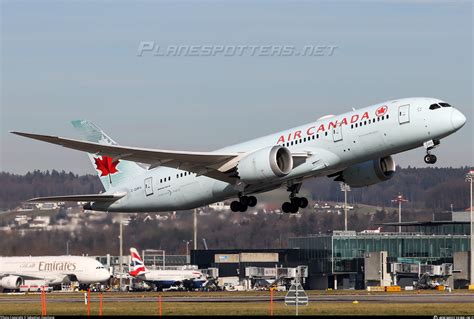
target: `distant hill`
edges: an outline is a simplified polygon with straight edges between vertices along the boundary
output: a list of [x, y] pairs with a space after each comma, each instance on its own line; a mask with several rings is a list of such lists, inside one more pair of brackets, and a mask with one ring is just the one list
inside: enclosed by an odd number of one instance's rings
[[[471, 169], [467, 167], [461, 168], [403, 168], [397, 167], [397, 171], [395, 175], [391, 180], [363, 188], [353, 189], [348, 196], [350, 202], [381, 206], [392, 206], [391, 201], [400, 191], [409, 201], [405, 206], [420, 209], [430, 209], [434, 211], [449, 210], [452, 204], [455, 210], [466, 209], [469, 205], [469, 187], [465, 180], [465, 175]], [[343, 194], [340, 190], [339, 183], [334, 182], [328, 178], [309, 179], [303, 186], [310, 191], [314, 200], [322, 200], [343, 201]]]
[[98, 193], [103, 190], [99, 180], [96, 176], [90, 175], [79, 176], [71, 172], [67, 173], [65, 171], [59, 172], [55, 170], [43, 172], [36, 170], [25, 175], [18, 175], [2, 172], [0, 174], [0, 210], [6, 210], [14, 208], [21, 204], [22, 201], [35, 197], [56, 195], [81, 194]]
[[[392, 206], [391, 200], [401, 191], [408, 200], [407, 207], [437, 210], [449, 210], [452, 203], [454, 209], [463, 209], [469, 206], [469, 189], [465, 180], [465, 175], [469, 168], [399, 168], [393, 179], [368, 187], [352, 190], [349, 194], [349, 203], [360, 203], [379, 206]], [[36, 170], [25, 175], [17, 175], [4, 172], [0, 174], [0, 210], [11, 209], [20, 205], [21, 201], [35, 197], [57, 195], [98, 193], [103, 190], [98, 178], [92, 175], [79, 176], [70, 172], [47, 171], [43, 172]], [[310, 193], [313, 200], [324, 201], [343, 201], [343, 194], [339, 188], [339, 184], [328, 177], [306, 180], [303, 187], [306, 193]], [[282, 202], [287, 198], [281, 198]]]

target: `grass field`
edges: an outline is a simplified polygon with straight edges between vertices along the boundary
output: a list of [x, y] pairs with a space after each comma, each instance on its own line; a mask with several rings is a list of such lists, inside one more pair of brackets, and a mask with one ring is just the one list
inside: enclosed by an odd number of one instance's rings
[[[312, 302], [307, 306], [299, 307], [299, 314], [326, 315], [469, 315], [474, 313], [474, 304], [460, 304], [452, 303], [448, 305], [444, 304], [391, 304], [387, 305], [378, 303], [344, 303]], [[234, 303], [221, 302], [215, 303], [168, 303], [164, 302], [162, 310], [162, 315], [269, 315], [269, 303], [262, 302]], [[158, 303], [145, 302], [112, 302], [103, 304], [103, 315], [158, 315]], [[87, 315], [87, 306], [82, 303], [50, 303], [47, 307], [47, 315]], [[41, 315], [40, 303], [37, 304], [1, 304], [0, 315]], [[287, 306], [282, 303], [275, 303], [273, 315], [295, 314], [295, 308]], [[91, 315], [99, 315], [99, 303], [91, 303]]]
[[[299, 307], [299, 313], [303, 315], [418, 315], [474, 315], [474, 303], [387, 303], [361, 302], [355, 303], [350, 301], [342, 302], [319, 302], [311, 301], [308, 306]], [[165, 294], [163, 298], [162, 309], [162, 315], [270, 315], [269, 302], [167, 302], [165, 297], [192, 296], [218, 297], [228, 293], [189, 293], [182, 292]], [[132, 294], [122, 293], [103, 293], [103, 315], [157, 315], [159, 311], [158, 303], [147, 301], [143, 298], [156, 297], [158, 293], [136, 293]], [[87, 306], [82, 301], [84, 297], [82, 293], [66, 294], [48, 294], [47, 315], [87, 315]], [[22, 302], [0, 303], [0, 315], [41, 315], [40, 295], [30, 295], [29, 298], [37, 298], [39, 302]], [[273, 315], [295, 314], [295, 308], [287, 306], [282, 302], [275, 302], [273, 309]], [[91, 302], [91, 315], [99, 315], [99, 309], [98, 294], [93, 294], [93, 302]], [[265, 296], [269, 292], [243, 292], [241, 293], [231, 293], [231, 295], [249, 296]], [[72, 297], [78, 302], [52, 302], [56, 299], [66, 298]], [[107, 300], [111, 297], [115, 298], [120, 297], [124, 301], [117, 301]], [[310, 292], [310, 296], [325, 293], [323, 292]], [[12, 299], [12, 296], [0, 295], [0, 299], [8, 297]], [[134, 303], [126, 300], [130, 298], [135, 298]], [[277, 296], [284, 296], [284, 293], [278, 293]], [[356, 299], [359, 294], [354, 294], [354, 301]], [[427, 293], [439, 294], [432, 291]]]

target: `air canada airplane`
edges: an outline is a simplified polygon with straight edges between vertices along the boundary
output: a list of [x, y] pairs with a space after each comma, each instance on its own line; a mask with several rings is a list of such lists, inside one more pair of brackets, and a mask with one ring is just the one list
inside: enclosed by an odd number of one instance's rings
[[436, 157], [432, 152], [440, 143], [441, 139], [459, 130], [466, 122], [466, 116], [446, 102], [433, 98], [406, 98], [384, 102], [339, 115], [327, 115], [314, 122], [210, 152], [190, 152], [120, 146], [95, 125], [87, 121], [81, 120], [71, 122], [85, 140], [79, 140], [46, 135], [17, 132], [12, 133], [88, 153], [106, 191], [100, 194], [44, 197], [31, 199], [31, 201], [86, 201], [85, 209], [114, 212], [152, 212], [191, 209], [231, 198], [239, 198], [231, 203], [231, 210], [243, 212], [257, 204], [256, 194], [273, 190], [280, 187], [286, 187], [289, 193], [289, 201], [283, 202], [282, 209], [285, 213], [294, 213], [308, 205], [308, 200], [297, 195], [305, 178], [328, 176], [354, 187], [362, 187], [388, 180], [394, 176], [396, 165], [391, 155], [421, 147], [425, 149], [424, 161], [428, 164], [436, 164]]
[[0, 287], [11, 290], [17, 290], [27, 280], [44, 280], [47, 285], [55, 285], [60, 284], [69, 280], [76, 280], [82, 284], [88, 284], [102, 282], [106, 282], [111, 277], [107, 269], [99, 262], [93, 258], [81, 256], [41, 256], [35, 257], [30, 256], [26, 257], [0, 257]]

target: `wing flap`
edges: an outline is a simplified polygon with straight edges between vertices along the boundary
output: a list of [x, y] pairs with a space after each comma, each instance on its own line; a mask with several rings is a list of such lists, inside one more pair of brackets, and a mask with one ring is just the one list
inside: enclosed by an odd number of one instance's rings
[[74, 202], [112, 202], [124, 197], [127, 193], [117, 193], [115, 194], [99, 194], [77, 195], [55, 196], [34, 198], [27, 200], [30, 202], [69, 202], [67, 201]]

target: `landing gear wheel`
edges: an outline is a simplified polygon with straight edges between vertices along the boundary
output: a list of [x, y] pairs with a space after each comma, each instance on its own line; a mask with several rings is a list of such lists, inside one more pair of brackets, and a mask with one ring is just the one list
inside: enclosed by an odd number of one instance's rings
[[251, 207], [255, 207], [257, 203], [257, 198], [254, 196], [249, 196], [248, 199], [248, 206]]
[[298, 213], [299, 207], [296, 205], [292, 204], [291, 206], [291, 210], [290, 213], [294, 214]]
[[309, 202], [307, 198], [303, 197], [301, 198], [300, 199], [300, 207], [302, 208], [306, 208], [308, 206]]
[[239, 211], [241, 212], [245, 212], [247, 210], [248, 206], [243, 204], [244, 203], [238, 203], [240, 204]]
[[282, 211], [285, 213], [290, 213], [292, 210], [293, 205], [289, 202], [284, 202], [282, 205]]
[[435, 164], [437, 162], [437, 158], [436, 156], [431, 154], [427, 154], [424, 158], [425, 163], [428, 164]]
[[301, 208], [305, 208], [307, 207], [309, 203], [307, 199], [308, 198], [302, 197], [294, 197], [292, 198], [291, 199], [291, 203], [297, 207]]
[[240, 209], [241, 203], [238, 201], [233, 201], [232, 203], [231, 201], [230, 207], [233, 212], [237, 212], [241, 210]]
[[239, 199], [240, 203], [246, 206], [249, 204], [249, 197], [245, 196], [241, 196]]
[[282, 209], [284, 213], [293, 213], [291, 214], [297, 213], [299, 208], [298, 206], [294, 204], [289, 202], [284, 202], [282, 206]]
[[297, 197], [294, 197], [290, 199], [292, 205], [296, 207], [300, 207], [301, 205], [301, 198]]
[[234, 212], [245, 212], [247, 209], [247, 205], [246, 205], [239, 201], [233, 201], [230, 206], [231, 210]]

